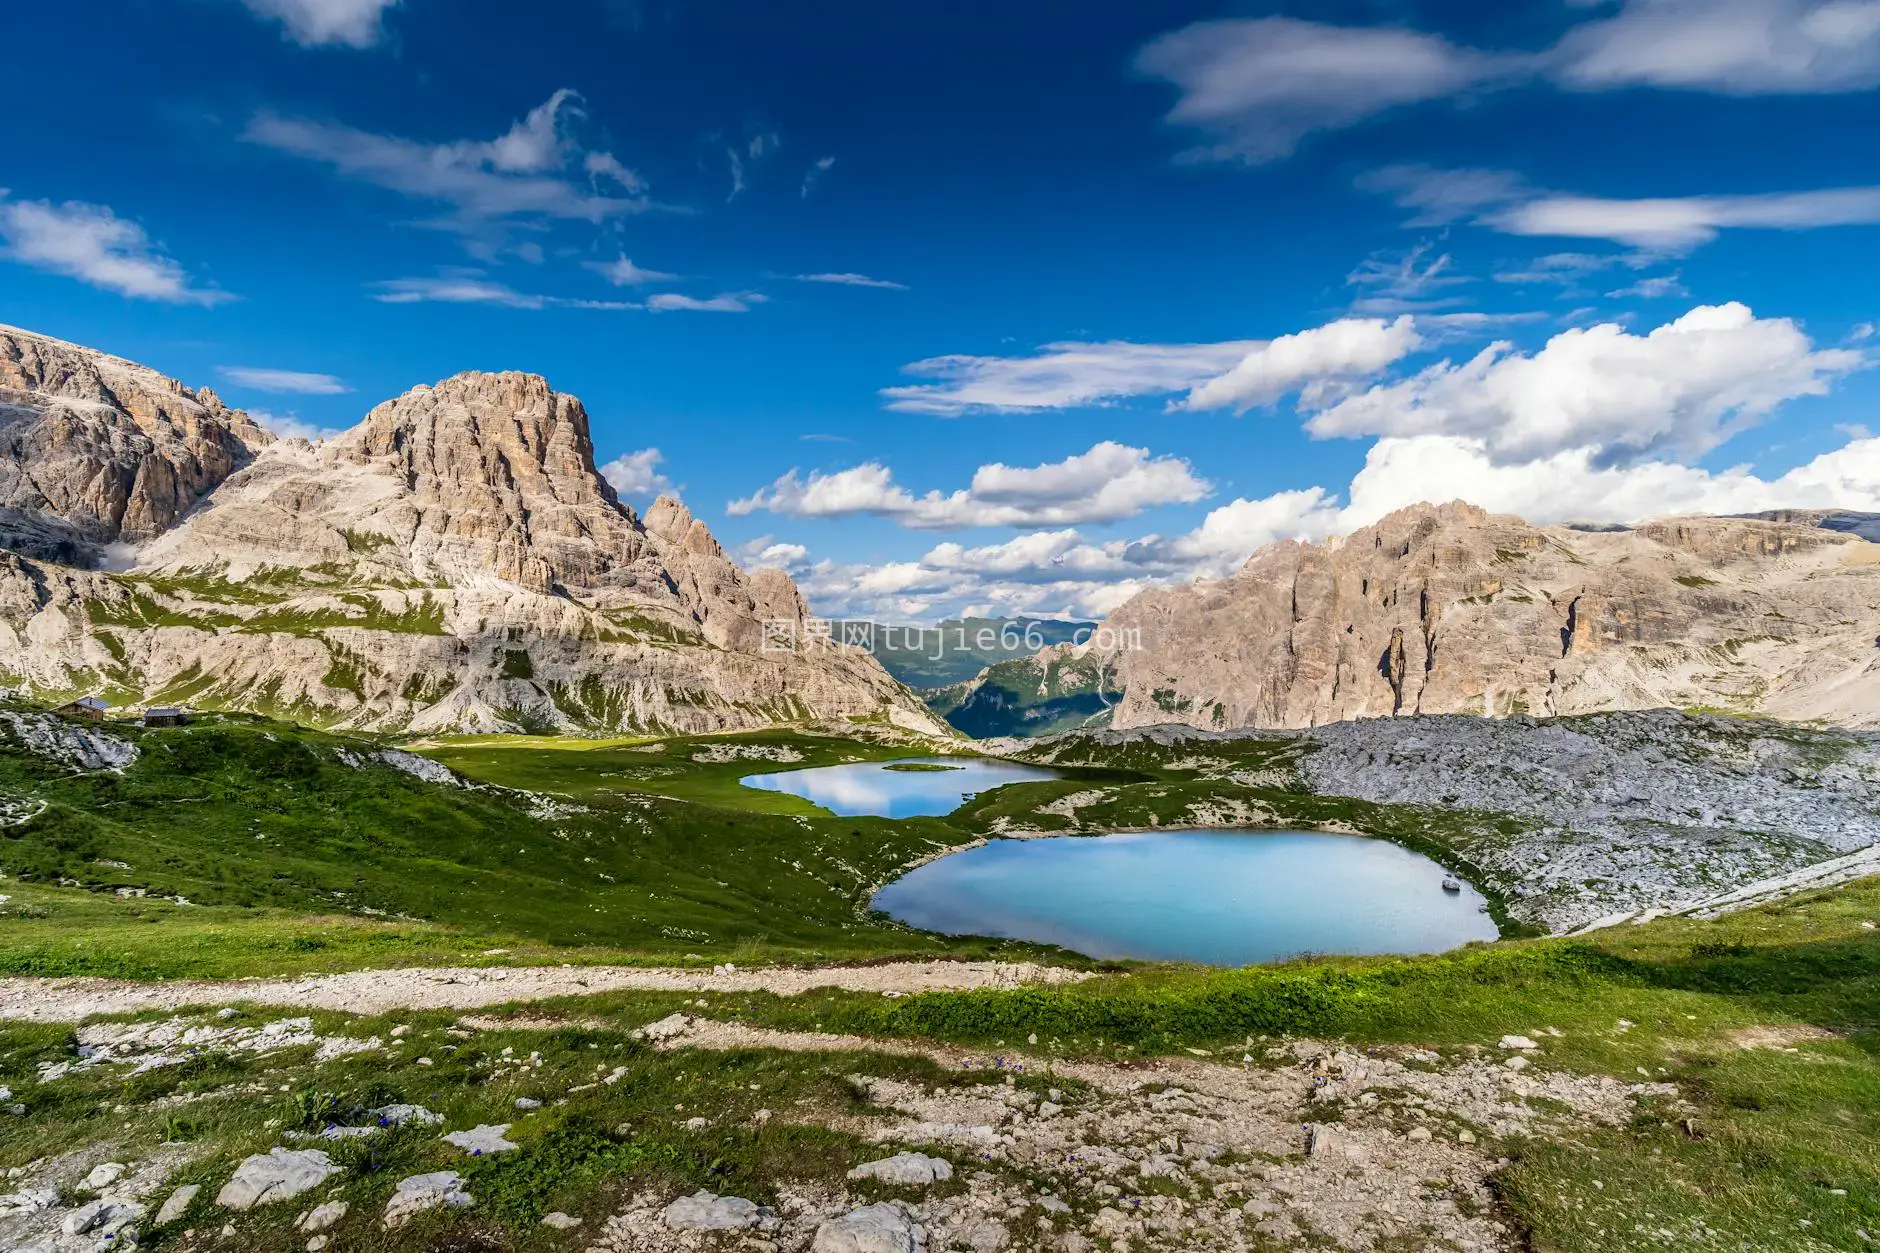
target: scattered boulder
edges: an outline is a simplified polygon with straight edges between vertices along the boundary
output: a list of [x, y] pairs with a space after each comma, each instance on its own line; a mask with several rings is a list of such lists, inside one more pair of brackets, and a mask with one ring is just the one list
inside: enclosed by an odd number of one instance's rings
[[217, 1194], [216, 1204], [238, 1210], [292, 1198], [322, 1184], [340, 1171], [324, 1151], [315, 1149], [289, 1150], [277, 1146], [265, 1154], [251, 1156], [243, 1160], [229, 1181]]
[[1538, 1043], [1528, 1036], [1511, 1034], [1502, 1036], [1497, 1046], [1505, 1050], [1533, 1051], [1540, 1047]]
[[542, 1217], [541, 1224], [554, 1230], [570, 1230], [581, 1226], [581, 1220], [565, 1213], [558, 1211], [551, 1211]]
[[1009, 1230], [999, 1222], [988, 1220], [975, 1225], [964, 1233], [963, 1238], [967, 1246], [975, 1253], [999, 1253], [1007, 1247], [1010, 1242]]
[[518, 1145], [505, 1137], [511, 1124], [484, 1124], [469, 1130], [447, 1133], [440, 1138], [474, 1156], [498, 1153], [518, 1149]]
[[412, 1176], [400, 1181], [387, 1204], [383, 1219], [386, 1228], [395, 1228], [405, 1225], [415, 1213], [437, 1208], [468, 1208], [474, 1204], [473, 1197], [463, 1189], [463, 1180], [457, 1172], [447, 1171]]
[[[66, 1215], [61, 1224], [61, 1231], [68, 1236], [88, 1235], [99, 1238], [126, 1237], [128, 1230], [147, 1213], [143, 1204], [129, 1201], [99, 1199], [88, 1203]], [[130, 1239], [125, 1239], [126, 1246], [135, 1242]]]
[[38, 1212], [58, 1206], [60, 1198], [59, 1191], [53, 1187], [44, 1187], [0, 1196], [0, 1218]]
[[743, 1230], [758, 1227], [769, 1215], [766, 1209], [747, 1199], [730, 1196], [718, 1196], [706, 1190], [701, 1190], [689, 1196], [675, 1200], [662, 1211], [661, 1219], [667, 1227], [679, 1230]]
[[201, 1190], [199, 1185], [190, 1184], [177, 1187], [158, 1210], [155, 1220], [156, 1225], [160, 1226], [174, 1221], [182, 1217]]
[[848, 1178], [853, 1181], [872, 1179], [895, 1186], [924, 1187], [951, 1179], [953, 1172], [951, 1164], [944, 1159], [913, 1152], [903, 1152], [888, 1158], [863, 1164], [848, 1172]]
[[675, 1039], [685, 1034], [692, 1026], [692, 1018], [682, 1013], [675, 1013], [665, 1018], [643, 1026], [633, 1033], [638, 1038], [654, 1043]]
[[124, 1177], [128, 1171], [128, 1167], [125, 1163], [111, 1162], [104, 1162], [93, 1168], [87, 1176], [83, 1186], [88, 1190], [99, 1191], [109, 1187]]
[[420, 1105], [406, 1104], [393, 1104], [373, 1109], [372, 1114], [378, 1118], [383, 1126], [401, 1126], [409, 1123], [419, 1125], [434, 1125], [442, 1123], [443, 1117]]
[[891, 1202], [866, 1206], [820, 1224], [811, 1248], [811, 1253], [927, 1253], [927, 1233], [905, 1206]]
[[1308, 1157], [1318, 1158], [1330, 1156], [1337, 1147], [1337, 1138], [1328, 1126], [1320, 1124], [1307, 1125], [1305, 1150]]
[[343, 1219], [349, 1209], [349, 1204], [344, 1201], [330, 1201], [318, 1205], [302, 1217], [296, 1224], [296, 1229], [309, 1234], [323, 1232], [331, 1228]]
[[542, 1102], [537, 1099], [526, 1097], [516, 1097], [513, 1103], [515, 1108], [522, 1111], [531, 1111], [541, 1108]]

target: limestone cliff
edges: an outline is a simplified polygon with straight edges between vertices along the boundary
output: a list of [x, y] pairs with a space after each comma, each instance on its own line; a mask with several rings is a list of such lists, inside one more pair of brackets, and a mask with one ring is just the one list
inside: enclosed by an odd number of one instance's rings
[[165, 530], [273, 438], [244, 413], [229, 408], [209, 389], [193, 390], [146, 367], [33, 333], [0, 325], [0, 545], [84, 565], [95, 561], [106, 543], [147, 540]]
[[[808, 606], [784, 573], [745, 574], [676, 499], [656, 502], [643, 523], [596, 471], [586, 409], [536, 375], [465, 373], [375, 407], [358, 427], [320, 445], [258, 436], [242, 416], [152, 373], [91, 354], [95, 385], [74, 363], [16, 371], [20, 410], [57, 411], [67, 391], [107, 385], [118, 406], [106, 423], [144, 414], [150, 426], [188, 432], [208, 449], [217, 430], [234, 442], [224, 462], [198, 456], [201, 490], [171, 498], [172, 512], [80, 512], [18, 494], [20, 527], [70, 527], [101, 539], [149, 539], [124, 574], [81, 569], [83, 553], [14, 542], [0, 557], [0, 677], [49, 696], [96, 690], [120, 701], [159, 700], [266, 712], [322, 724], [419, 731], [558, 729], [704, 731], [846, 718], [944, 734], [944, 725], [862, 650], [779, 651], [764, 648], [766, 620], [802, 621]], [[158, 480], [165, 450], [122, 440], [131, 485]]]
[[1111, 722], [1119, 728], [1173, 722], [1206, 728], [1307, 727], [1347, 719], [1414, 713], [1547, 714], [1661, 707], [1712, 707], [1860, 726], [1880, 725], [1880, 544], [1801, 521], [1679, 517], [1612, 531], [1539, 525], [1456, 503], [1407, 508], [1340, 540], [1270, 544], [1230, 579], [1144, 593], [1117, 610], [1097, 637], [1108, 646], [1082, 655], [1104, 666], [1121, 692]]

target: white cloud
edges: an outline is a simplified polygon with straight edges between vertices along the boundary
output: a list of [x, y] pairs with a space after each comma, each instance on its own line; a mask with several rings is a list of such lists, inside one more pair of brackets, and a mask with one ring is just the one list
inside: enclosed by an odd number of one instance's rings
[[376, 44], [383, 35], [382, 18], [384, 11], [396, 5], [400, 0], [241, 0], [257, 17], [282, 22], [286, 37], [303, 46], [340, 45], [363, 49]]
[[1873, 337], [1876, 333], [1876, 325], [1871, 322], [1862, 322], [1852, 327], [1846, 338], [1849, 343], [1863, 342]]
[[611, 172], [619, 163], [605, 153], [597, 170], [592, 153], [581, 157], [580, 165], [591, 176], [587, 187], [565, 175], [580, 149], [564, 132], [565, 119], [579, 116], [576, 93], [563, 88], [494, 140], [463, 140], [435, 143], [367, 132], [336, 123], [289, 118], [265, 111], [254, 116], [244, 134], [246, 141], [330, 166], [340, 174], [416, 199], [446, 204], [452, 211], [443, 224], [468, 230], [507, 220], [551, 219], [599, 222], [652, 207], [637, 189], [624, 196], [602, 194], [594, 174]]
[[1596, 448], [1567, 449], [1543, 458], [1517, 463], [1500, 462], [1482, 440], [1451, 435], [1380, 440], [1353, 482], [1340, 531], [1364, 525], [1397, 508], [1425, 500], [1465, 499], [1494, 511], [1517, 514], [1535, 522], [1569, 521], [1630, 522], [1673, 513], [1741, 513], [1777, 508], [1843, 508], [1868, 511], [1880, 509], [1880, 439], [1858, 439], [1770, 480], [1757, 476], [1743, 466], [1717, 472], [1661, 460], [1617, 466], [1603, 463]]
[[340, 434], [344, 428], [330, 428], [306, 421], [293, 414], [283, 415], [260, 409], [251, 409], [246, 411], [256, 422], [275, 435], [282, 438], [300, 438], [316, 443]]
[[1393, 320], [1349, 318], [1279, 338], [1251, 350], [1227, 372], [1196, 387], [1174, 407], [1197, 411], [1232, 407], [1237, 412], [1272, 403], [1303, 388], [1323, 389], [1376, 374], [1421, 346], [1422, 341], [1410, 316], [1401, 316]]
[[638, 173], [623, 165], [611, 152], [596, 151], [587, 153], [583, 162], [583, 168], [597, 187], [600, 179], [606, 178], [631, 195], [640, 195], [648, 191], [648, 184]]
[[1167, 120], [1208, 133], [1212, 140], [1186, 154], [1187, 158], [1260, 163], [1286, 157], [1309, 135], [1349, 127], [1394, 108], [1510, 87], [1539, 78], [1573, 91], [1615, 90], [1643, 86], [1738, 95], [1849, 92], [1880, 86], [1880, 0], [1625, 0], [1616, 15], [1581, 23], [1546, 51], [1488, 50], [1460, 46], [1438, 35], [1396, 27], [1343, 27], [1282, 17], [1204, 21], [1158, 37], [1138, 52], [1137, 70], [1173, 84], [1180, 94]]
[[676, 293], [660, 293], [647, 297], [645, 308], [655, 312], [686, 311], [742, 313], [748, 311], [755, 305], [767, 302], [768, 298], [756, 292], [724, 293], [710, 298], [698, 298]]
[[1250, 351], [1261, 346], [1261, 341], [1234, 341], [1212, 344], [1140, 344], [1111, 341], [1098, 343], [1061, 342], [1044, 345], [1040, 353], [1026, 357], [951, 355], [929, 358], [904, 367], [904, 373], [943, 381], [881, 389], [890, 410], [952, 416], [982, 412], [1027, 412], [1107, 403], [1121, 398], [1184, 392], [1236, 365]]
[[1407, 436], [1434, 434], [1476, 438], [1504, 464], [1544, 457], [1570, 448], [1595, 447], [1609, 460], [1638, 459], [1666, 452], [1698, 456], [1793, 398], [1824, 394], [1836, 377], [1869, 364], [1863, 353], [1845, 349], [1818, 349], [1793, 320], [1757, 318], [1745, 305], [1701, 306], [1639, 337], [1612, 323], [1563, 331], [1532, 355], [1498, 342], [1460, 366], [1444, 360], [1403, 381], [1379, 386], [1341, 401], [1311, 418], [1307, 428], [1318, 436]]
[[623, 454], [599, 467], [601, 475], [622, 496], [656, 496], [669, 490], [672, 486], [671, 480], [656, 468], [664, 459], [659, 448], [648, 448], [641, 451]]
[[267, 368], [239, 366], [217, 366], [217, 372], [235, 385], [263, 392], [320, 395], [344, 394], [352, 390], [334, 375]]
[[947, 494], [934, 490], [917, 496], [895, 483], [888, 467], [872, 462], [834, 473], [811, 472], [805, 479], [793, 469], [754, 495], [728, 503], [727, 512], [738, 517], [761, 510], [799, 517], [829, 518], [862, 515], [884, 517], [916, 529], [949, 529], [980, 526], [1044, 527], [1120, 520], [1166, 504], [1193, 503], [1212, 490], [1182, 458], [1152, 456], [1148, 450], [1106, 441], [1060, 462], [1025, 468], [993, 463], [978, 467], [970, 486]]
[[1372, 254], [1346, 277], [1348, 285], [1358, 288], [1363, 293], [1353, 304], [1352, 313], [1368, 316], [1390, 316], [1452, 308], [1466, 301], [1460, 295], [1443, 293], [1473, 280], [1456, 272], [1450, 253], [1431, 256], [1432, 245], [1425, 243], [1405, 252]]
[[820, 178], [830, 170], [836, 162], [836, 158], [832, 155], [820, 158], [812, 163], [806, 171], [801, 185], [800, 196], [806, 198]]
[[894, 290], [908, 290], [905, 284], [888, 280], [879, 279], [860, 274], [844, 272], [840, 273], [825, 273], [801, 274], [794, 276], [797, 281], [825, 284]]
[[216, 305], [236, 298], [225, 292], [195, 286], [191, 277], [177, 262], [162, 253], [139, 224], [117, 217], [110, 207], [80, 202], [20, 201], [6, 199], [7, 191], [0, 188], [0, 257], [134, 298], [181, 304]]
[[615, 286], [632, 286], [678, 279], [678, 275], [643, 268], [636, 265], [628, 258], [622, 256], [611, 262], [584, 262], [585, 267], [602, 275]]
[[1763, 194], [1620, 199], [1551, 192], [1530, 186], [1516, 174], [1505, 171], [1401, 165], [1376, 170], [1358, 179], [1359, 187], [1391, 196], [1400, 206], [1417, 211], [1409, 226], [1469, 221], [1512, 235], [1609, 240], [1655, 256], [1684, 252], [1715, 239], [1724, 229], [1802, 230], [1841, 226], [1880, 224], [1880, 186], [1861, 186]]
[[588, 300], [522, 292], [474, 273], [387, 280], [373, 285], [378, 289], [373, 298], [386, 304], [445, 303], [487, 305], [532, 310], [567, 308], [612, 311], [640, 309], [645, 306], [631, 302]]
[[747, 568], [774, 568], [789, 571], [800, 568], [808, 561], [809, 549], [801, 544], [777, 541], [767, 535], [741, 545], [739, 551], [740, 563]]
[[1880, 3], [1870, 0], [1630, 0], [1617, 15], [1576, 27], [1554, 49], [1555, 77], [1565, 86], [1587, 90], [1639, 86], [1709, 91], [1723, 94], [1822, 93], [1866, 90], [1880, 84]]
[[1607, 292], [1606, 297], [1614, 299], [1630, 298], [1649, 299], [1659, 299], [1689, 296], [1689, 291], [1682, 283], [1679, 274], [1674, 273], [1669, 275], [1642, 277], [1629, 285]]
[[1215, 141], [1191, 152], [1190, 157], [1256, 163], [1288, 157], [1302, 138], [1317, 132], [1347, 127], [1365, 118], [1399, 106], [1452, 96], [1522, 72], [1526, 58], [1491, 54], [1457, 46], [1440, 37], [1402, 29], [1336, 27], [1285, 17], [1205, 21], [1156, 38], [1135, 58], [1138, 71], [1173, 83], [1181, 93], [1167, 120], [1211, 133]]

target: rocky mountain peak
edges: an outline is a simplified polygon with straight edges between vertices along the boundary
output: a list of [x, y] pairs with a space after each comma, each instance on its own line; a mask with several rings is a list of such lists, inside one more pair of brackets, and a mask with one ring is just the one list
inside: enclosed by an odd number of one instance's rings
[[106, 543], [147, 540], [170, 527], [199, 500], [274, 440], [244, 412], [228, 407], [212, 390], [195, 391], [147, 367], [31, 332], [0, 326], [0, 544], [79, 565], [95, 563]]

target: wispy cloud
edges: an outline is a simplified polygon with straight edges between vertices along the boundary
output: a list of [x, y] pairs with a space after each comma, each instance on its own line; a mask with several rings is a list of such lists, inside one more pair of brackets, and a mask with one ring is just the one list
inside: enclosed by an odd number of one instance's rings
[[832, 155], [823, 157], [811, 163], [805, 174], [801, 185], [800, 196], [806, 198], [820, 179], [836, 164], [836, 158]]
[[756, 292], [723, 293], [709, 298], [699, 298], [677, 293], [660, 293], [648, 296], [644, 307], [653, 312], [684, 311], [738, 313], [748, 312], [753, 306], [768, 302], [768, 297]]
[[286, 394], [329, 395], [343, 394], [353, 390], [332, 374], [295, 371], [271, 368], [226, 365], [217, 367], [217, 373], [235, 385], [257, 391]]
[[615, 286], [635, 286], [678, 279], [678, 275], [639, 267], [623, 256], [611, 262], [584, 262], [585, 267], [602, 275]]
[[1262, 341], [1233, 341], [1210, 344], [1145, 344], [1111, 341], [1050, 343], [1028, 356], [981, 356], [958, 354], [923, 359], [903, 367], [905, 374], [939, 381], [884, 388], [881, 392], [891, 410], [949, 416], [977, 413], [1031, 412], [1111, 403], [1119, 399], [1184, 392], [1232, 368]]
[[[576, 220], [596, 223], [651, 208], [640, 183], [637, 191], [628, 186], [631, 176], [610, 153], [583, 153], [564, 131], [567, 119], [580, 115], [577, 94], [564, 88], [494, 139], [427, 142], [370, 132], [336, 123], [258, 113], [244, 132], [246, 141], [332, 167], [337, 173], [414, 199], [447, 205], [449, 212], [441, 224], [468, 231], [511, 220]], [[613, 196], [598, 189], [602, 173], [629, 192]], [[576, 166], [588, 177], [582, 183], [570, 176]]]
[[110, 207], [80, 202], [20, 201], [7, 199], [7, 189], [0, 189], [0, 256], [26, 266], [71, 278], [130, 297], [168, 303], [213, 306], [236, 298], [227, 292], [198, 286], [182, 266], [162, 252], [139, 224], [118, 217]]
[[304, 46], [342, 45], [357, 48], [367, 48], [379, 42], [383, 35], [382, 17], [385, 11], [397, 5], [400, 0], [241, 0], [258, 17], [283, 23], [285, 37]]
[[1338, 26], [1284, 17], [1208, 20], [1159, 36], [1135, 58], [1138, 71], [1174, 84], [1179, 94], [1167, 120], [1209, 136], [1187, 158], [1258, 163], [1287, 157], [1308, 135], [1347, 128], [1394, 109], [1431, 101], [1461, 99], [1537, 80], [1578, 92], [1648, 87], [1739, 95], [1852, 92], [1880, 86], [1880, 7], [1871, 0], [1624, 0], [1616, 15], [1580, 23], [1548, 50], [1482, 49], [1459, 45], [1441, 36], [1393, 26]]
[[816, 273], [794, 275], [797, 281], [813, 283], [893, 290], [908, 290], [907, 285], [894, 281], [874, 278], [869, 276], [855, 273]]
[[373, 285], [376, 290], [374, 299], [386, 304], [411, 304], [428, 302], [487, 305], [532, 310], [567, 308], [609, 311], [632, 310], [647, 307], [634, 302], [599, 301], [522, 292], [474, 273], [387, 280]]
[[1690, 294], [1677, 273], [1667, 275], [1644, 277], [1626, 286], [1606, 292], [1606, 297], [1614, 299], [1632, 298], [1645, 299], [1658, 299], [1684, 297]]
[[1729, 229], [1804, 230], [1840, 226], [1880, 224], [1880, 185], [1762, 194], [1619, 199], [1556, 192], [1530, 186], [1519, 175], [1506, 171], [1401, 165], [1377, 170], [1359, 179], [1360, 187], [1388, 195], [1400, 205], [1417, 212], [1410, 225], [1466, 221], [1512, 235], [1604, 240], [1661, 255], [1687, 252]]
[[1363, 315], [1390, 316], [1456, 307], [1466, 301], [1458, 294], [1443, 294], [1472, 281], [1469, 277], [1457, 273], [1450, 253], [1434, 253], [1434, 245], [1425, 243], [1405, 252], [1373, 254], [1347, 275], [1347, 283], [1363, 293], [1353, 302], [1352, 312]]

